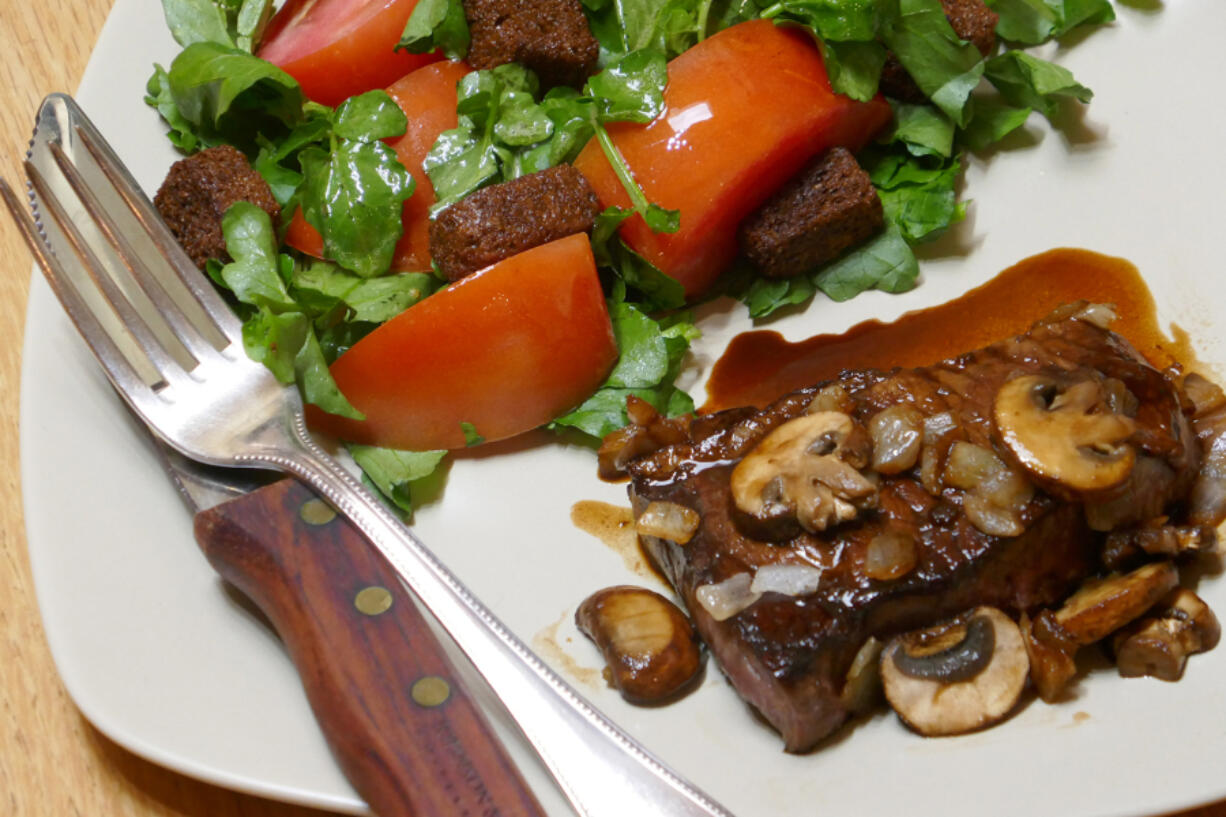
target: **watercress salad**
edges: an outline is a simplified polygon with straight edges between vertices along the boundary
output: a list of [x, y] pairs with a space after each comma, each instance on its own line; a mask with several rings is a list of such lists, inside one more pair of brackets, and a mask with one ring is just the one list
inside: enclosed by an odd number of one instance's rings
[[[618, 237], [618, 224], [636, 212], [658, 233], [675, 231], [684, 215], [649, 201], [608, 136], [610, 122], [650, 122], [663, 112], [668, 60], [731, 25], [759, 18], [807, 30], [817, 38], [833, 90], [863, 102], [875, 96], [887, 53], [893, 53], [928, 100], [922, 104], [891, 103], [895, 120], [886, 134], [858, 155], [882, 198], [888, 225], [879, 236], [825, 267], [789, 280], [764, 280], [738, 265], [708, 294], [729, 294], [741, 300], [756, 320], [822, 293], [839, 302], [873, 287], [897, 293], [915, 286], [919, 269], [912, 247], [939, 235], [965, 214], [955, 191], [966, 151], [980, 151], [1020, 127], [1035, 110], [1052, 121], [1066, 100], [1089, 101], [1092, 93], [1063, 68], [1020, 49], [1115, 19], [1111, 0], [986, 0], [999, 17], [996, 33], [1007, 46], [987, 58], [955, 34], [937, 0], [581, 0], [600, 48], [599, 68], [582, 89], [555, 88], [542, 95], [534, 73], [517, 63], [470, 73], [457, 86], [457, 127], [441, 134], [423, 163], [440, 209], [482, 187], [571, 161], [594, 138], [626, 188], [632, 208], [611, 208], [599, 217], [591, 244], [602, 273], [620, 359], [601, 389], [548, 427], [598, 438], [626, 424], [625, 399], [634, 393], [670, 416], [693, 409], [693, 401], [674, 385], [690, 342], [699, 334], [686, 311], [683, 287], [637, 254]], [[366, 90], [331, 108], [308, 100], [294, 77], [255, 55], [273, 13], [272, 0], [162, 0], [166, 21], [182, 50], [168, 67], [154, 66], [145, 98], [168, 125], [168, 138], [183, 153], [230, 143], [247, 154], [282, 206], [285, 224], [275, 224], [255, 206], [234, 205], [222, 220], [231, 262], [210, 262], [207, 270], [243, 318], [246, 351], [287, 383], [297, 382], [306, 400], [333, 414], [361, 419], [330, 377], [328, 365], [367, 333], [442, 287], [442, 279], [428, 272], [391, 272], [404, 202], [414, 193], [414, 180], [385, 141], [404, 133], [408, 123], [402, 110], [384, 90]], [[463, 58], [470, 42], [461, 0], [418, 0], [397, 49]], [[412, 509], [411, 485], [436, 470], [445, 454], [350, 446], [369, 482], [406, 513]], [[298, 208], [322, 236], [325, 262], [282, 247], [278, 237]], [[469, 429], [468, 440], [480, 442], [479, 429]]]

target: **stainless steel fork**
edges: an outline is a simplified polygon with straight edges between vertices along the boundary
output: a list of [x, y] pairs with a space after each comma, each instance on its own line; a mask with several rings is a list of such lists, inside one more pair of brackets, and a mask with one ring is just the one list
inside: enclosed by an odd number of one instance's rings
[[578, 814], [592, 817], [731, 815], [720, 804], [672, 771], [600, 713], [530, 651], [438, 559], [307, 432], [297, 389], [281, 386], [264, 366], [245, 357], [240, 323], [217, 292], [188, 259], [117, 156], [69, 96], [51, 94], [39, 109], [34, 140], [26, 164], [33, 220], [9, 186], [0, 179], [0, 190], [57, 296], [125, 401], [161, 438], [188, 457], [214, 465], [273, 469], [293, 474], [311, 485], [360, 528], [481, 673], [539, 755]]

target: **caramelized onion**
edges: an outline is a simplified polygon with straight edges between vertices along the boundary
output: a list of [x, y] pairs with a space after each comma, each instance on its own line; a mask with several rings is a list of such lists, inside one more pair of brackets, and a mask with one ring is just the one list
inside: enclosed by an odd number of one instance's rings
[[1219, 409], [1192, 421], [1193, 428], [1202, 445], [1203, 454], [1202, 465], [1191, 490], [1188, 501], [1188, 521], [1193, 524], [1218, 525], [1226, 518], [1226, 409]]
[[759, 595], [770, 592], [791, 596], [802, 596], [812, 594], [818, 589], [823, 571], [819, 568], [807, 565], [780, 564], [761, 566], [755, 573], [749, 588], [751, 593]]
[[872, 468], [878, 472], [886, 474], [898, 474], [913, 467], [918, 459], [922, 443], [924, 418], [918, 410], [908, 405], [893, 405], [875, 414], [868, 422], [868, 430], [873, 443]]
[[1193, 417], [1202, 417], [1226, 404], [1226, 393], [1218, 386], [1197, 373], [1190, 373], [1184, 378], [1182, 386], [1193, 407]]
[[941, 444], [947, 435], [951, 434], [959, 427], [951, 412], [943, 412], [924, 419], [921, 459], [921, 481], [924, 487], [930, 494], [939, 495], [942, 489], [941, 480], [943, 449]]
[[875, 580], [892, 580], [904, 576], [914, 568], [916, 563], [915, 539], [908, 533], [900, 531], [888, 531], [875, 536], [869, 543], [866, 550], [864, 568], [866, 575]]
[[737, 614], [757, 601], [760, 595], [751, 590], [751, 577], [749, 573], [739, 573], [721, 582], [702, 586], [695, 591], [695, 595], [700, 605], [717, 621], [723, 621]]
[[1019, 536], [1024, 530], [1021, 513], [1033, 497], [1034, 489], [1031, 483], [1021, 474], [1008, 467], [995, 453], [981, 446], [959, 440], [951, 446], [944, 473], [944, 483], [967, 491], [964, 498], [963, 509], [971, 523], [982, 532], [996, 536]]
[[688, 543], [698, 528], [701, 520], [699, 514], [692, 509], [675, 503], [662, 501], [651, 501], [636, 520], [636, 530], [639, 534], [657, 537], [681, 544]]

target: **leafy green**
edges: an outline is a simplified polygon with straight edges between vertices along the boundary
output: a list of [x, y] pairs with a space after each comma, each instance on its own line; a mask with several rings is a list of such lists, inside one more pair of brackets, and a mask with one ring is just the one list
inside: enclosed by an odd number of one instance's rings
[[[185, 153], [193, 152], [202, 145], [202, 139], [196, 134], [194, 125], [183, 116], [175, 102], [170, 85], [168, 72], [161, 66], [155, 64], [153, 73], [147, 81], [145, 103], [155, 108], [169, 127], [168, 138], [174, 146]], [[202, 146], [211, 146], [212, 143], [205, 141]]]
[[309, 146], [322, 146], [328, 144], [332, 128], [331, 109], [308, 102], [304, 107], [304, 120], [297, 125], [283, 139], [273, 141], [257, 133], [256, 140], [259, 149], [253, 165], [266, 181], [275, 199], [284, 207], [290, 203], [304, 179], [299, 158], [301, 151]]
[[1003, 39], [1026, 45], [1038, 45], [1053, 37], [1060, 37], [1079, 25], [1096, 25], [1112, 21], [1116, 18], [1110, 0], [987, 0], [987, 4], [1000, 16], [995, 32]]
[[875, 238], [822, 269], [815, 278], [815, 285], [834, 301], [845, 301], [869, 289], [878, 289], [893, 293], [906, 292], [916, 285], [919, 273], [918, 262], [899, 229], [891, 222], [887, 222], [886, 229]]
[[466, 446], [471, 447], [479, 445], [485, 442], [485, 438], [478, 432], [474, 424], [462, 421], [460, 424], [461, 430], [464, 434]]
[[295, 269], [289, 286], [295, 299], [316, 317], [323, 316], [340, 306], [346, 309], [346, 320], [376, 325], [391, 319], [438, 289], [441, 284], [440, 280], [426, 273], [401, 273], [371, 278], [362, 278], [328, 262], [314, 261]]
[[750, 0], [583, 0], [591, 29], [601, 46], [601, 65], [608, 64], [622, 55], [639, 50], [657, 50], [667, 58], [676, 56], [711, 34], [738, 22], [755, 18], [758, 14], [758, 4]]
[[461, 0], [420, 0], [413, 9], [396, 49], [416, 53], [427, 53], [437, 48], [442, 50], [447, 59], [463, 59], [467, 54], [471, 38]]
[[407, 123], [399, 106], [383, 91], [371, 91], [343, 102], [336, 110], [330, 150], [317, 146], [308, 147], [299, 154], [305, 175], [301, 201], [306, 220], [322, 234], [325, 255], [366, 278], [388, 272], [402, 229], [402, 204], [413, 192], [414, 181], [391, 148], [379, 140], [403, 134]]
[[821, 46], [827, 71], [834, 90], [861, 101], [869, 100], [877, 91], [878, 82], [886, 57], [886, 48], [877, 40], [882, 27], [884, 9], [880, 0], [782, 0], [763, 10], [760, 16], [780, 22], [791, 22], [805, 26], [816, 36]]
[[679, 214], [648, 202], [603, 126], [612, 121], [649, 122], [663, 111], [663, 90], [667, 81], [666, 62], [660, 52], [634, 52], [623, 56], [589, 81], [580, 95], [571, 89], [553, 89], [539, 102], [535, 101], [539, 83], [533, 72], [515, 62], [465, 76], [457, 86], [457, 127], [440, 135], [422, 163], [436, 193], [435, 210], [442, 209], [483, 186], [517, 178], [573, 158], [594, 133], [631, 198], [635, 208], [655, 231], [674, 232], [679, 224]]
[[1002, 99], [985, 96], [977, 96], [972, 101], [972, 111], [970, 121], [960, 135], [962, 142], [973, 151], [982, 150], [1000, 140], [1024, 124], [1032, 110], [1028, 107], [1019, 107], [1006, 103]]
[[[181, 142], [188, 141], [183, 134], [189, 130], [199, 144], [212, 145], [224, 142], [235, 145], [246, 152], [254, 152], [257, 135], [285, 134], [302, 120], [304, 98], [297, 82], [281, 69], [240, 49], [211, 42], [196, 42], [186, 47], [174, 60], [163, 79], [158, 68], [150, 85], [150, 97], [178, 135]], [[157, 93], [151, 92], [155, 82]]]
[[1055, 115], [1061, 99], [1075, 99], [1084, 103], [1089, 102], [1093, 95], [1091, 90], [1077, 82], [1071, 72], [1062, 67], [1020, 51], [1008, 51], [987, 62], [985, 75], [1005, 100], [1017, 107], [1028, 107], [1043, 113], [1049, 120]]
[[434, 209], [441, 209], [485, 185], [515, 178], [523, 174], [517, 159], [521, 149], [536, 145], [550, 137], [555, 129], [548, 111], [533, 100], [540, 83], [531, 71], [518, 64], [510, 63], [493, 69], [473, 72], [465, 76], [457, 85], [457, 128], [442, 133], [423, 161], [423, 166], [433, 185], [437, 201]]
[[242, 330], [245, 350], [252, 359], [264, 363], [282, 383], [297, 382], [305, 400], [329, 412], [356, 419], [364, 418], [343, 396], [333, 380], [310, 318], [289, 295], [282, 270], [291, 266], [282, 263], [278, 255], [275, 235], [268, 213], [248, 201], [238, 201], [223, 214], [222, 227], [228, 252], [234, 260], [221, 268], [218, 274], [240, 303], [252, 308]]
[[965, 125], [968, 118], [967, 107], [971, 93], [978, 84], [984, 72], [983, 57], [973, 44], [961, 40], [953, 30], [938, 0], [883, 0], [887, 11], [881, 33], [884, 42], [897, 57], [917, 85], [934, 104], [959, 126]]
[[349, 444], [347, 448], [372, 485], [398, 509], [405, 515], [411, 514], [414, 506], [412, 494], [413, 485], [436, 471], [448, 452], [442, 450], [417, 452], [354, 444]]
[[939, 162], [893, 153], [869, 164], [870, 176], [877, 187], [887, 218], [907, 241], [917, 243], [932, 238], [963, 217], [963, 206], [957, 202], [956, 185], [961, 168], [960, 158], [955, 156]]
[[647, 311], [658, 311], [679, 308], [685, 304], [684, 287], [675, 279], [665, 274], [629, 247], [617, 236], [617, 229], [624, 220], [636, 212], [632, 209], [610, 207], [597, 216], [591, 238], [594, 255], [598, 266], [611, 269], [629, 289], [635, 290], [640, 296], [636, 301]]
[[229, 47], [236, 47], [251, 53], [272, 14], [272, 0], [162, 0], [163, 11], [169, 29], [178, 43], [185, 47], [198, 42], [210, 42]]
[[893, 103], [894, 123], [890, 139], [904, 144], [908, 152], [916, 156], [932, 156], [946, 158], [952, 155], [955, 132], [954, 123], [948, 117], [931, 105], [916, 105], [900, 103]]
[[599, 439], [627, 424], [626, 399], [632, 395], [645, 400], [669, 417], [694, 410], [693, 401], [685, 391], [676, 387], [675, 382], [689, 344], [700, 335], [687, 314], [679, 314], [657, 321], [635, 306], [623, 300], [624, 292], [616, 290], [610, 301], [609, 310], [619, 351], [619, 360], [603, 385], [575, 410], [555, 420], [548, 426], [556, 430], [563, 427], [574, 428]]

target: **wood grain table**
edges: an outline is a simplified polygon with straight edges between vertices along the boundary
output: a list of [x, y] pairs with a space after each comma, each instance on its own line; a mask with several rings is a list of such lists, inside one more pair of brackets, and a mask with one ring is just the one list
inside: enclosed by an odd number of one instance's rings
[[[152, 815], [188, 815], [192, 817], [322, 817], [323, 812], [280, 804], [223, 790], [157, 767], [123, 750], [91, 727], [78, 713], [60, 683], [45, 642], [31, 582], [22, 515], [18, 452], [18, 402], [22, 336], [31, 263], [19, 234], [6, 217], [0, 215], [0, 393], [3, 397], [3, 413], [0, 417], [0, 485], [0, 738], [0, 813], [8, 817], [148, 817]], [[74, 91], [112, 0], [46, 0], [40, 3], [0, 0], [0, 172], [12, 182], [20, 177], [19, 160], [29, 137], [35, 106], [48, 91]], [[1180, 817], [1226, 817], [1225, 802], [1186, 813]]]

